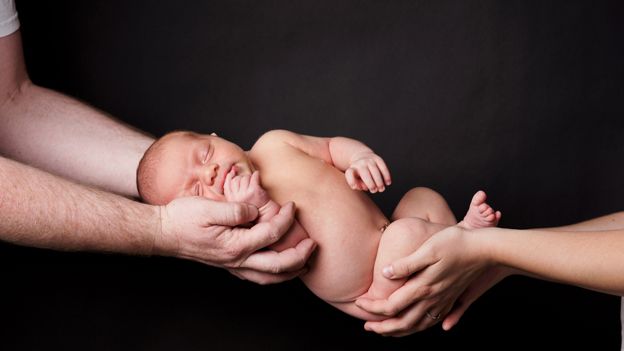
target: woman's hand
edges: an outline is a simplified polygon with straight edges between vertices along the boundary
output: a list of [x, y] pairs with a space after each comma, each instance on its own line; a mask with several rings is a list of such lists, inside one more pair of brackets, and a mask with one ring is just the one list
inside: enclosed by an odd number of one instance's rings
[[493, 266], [489, 259], [488, 253], [478, 241], [479, 235], [478, 230], [468, 230], [455, 226], [436, 233], [411, 255], [396, 261], [384, 270], [384, 275], [392, 280], [412, 276], [404, 285], [385, 300], [360, 299], [355, 302], [359, 307], [369, 312], [388, 316], [392, 318], [378, 322], [366, 322], [365, 328], [383, 335], [402, 336], [423, 330], [443, 319], [443, 328], [447, 330], [454, 325], [472, 302], [497, 282], [510, 273], [509, 272]]

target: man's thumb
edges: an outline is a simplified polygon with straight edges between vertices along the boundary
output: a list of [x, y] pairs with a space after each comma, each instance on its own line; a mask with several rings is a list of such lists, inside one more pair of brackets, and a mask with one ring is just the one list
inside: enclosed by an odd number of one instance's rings
[[246, 203], [226, 202], [219, 203], [215, 203], [209, 214], [213, 220], [212, 224], [228, 226], [235, 226], [248, 223], [257, 218], [258, 214], [258, 209], [254, 206]]

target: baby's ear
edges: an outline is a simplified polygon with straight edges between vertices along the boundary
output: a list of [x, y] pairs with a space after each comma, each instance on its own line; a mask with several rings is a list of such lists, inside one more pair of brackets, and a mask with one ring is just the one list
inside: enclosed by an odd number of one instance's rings
[[219, 136], [217, 134], [213, 132], [214, 133], [209, 134], [212, 136]]

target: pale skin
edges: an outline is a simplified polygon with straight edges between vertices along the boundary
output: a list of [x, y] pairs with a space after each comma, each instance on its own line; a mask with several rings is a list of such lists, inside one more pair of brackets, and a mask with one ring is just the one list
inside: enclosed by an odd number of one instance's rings
[[148, 205], [129, 199], [138, 196], [135, 174], [139, 160], [154, 139], [79, 101], [33, 84], [29, 79], [23, 59], [20, 32], [0, 38], [0, 169], [0, 240], [16, 244], [60, 250], [84, 250], [146, 255], [156, 254], [189, 259], [224, 268], [241, 277], [260, 283], [274, 283], [293, 278], [305, 271], [305, 264], [314, 247], [312, 240], [306, 239], [284, 252], [256, 251], [279, 240], [293, 222], [294, 204], [286, 204], [272, 220], [250, 228], [231, 228], [256, 219], [259, 209], [247, 204], [218, 202], [197, 198], [179, 199], [165, 206]]
[[[266, 220], [288, 197], [298, 203], [297, 222], [283, 240], [286, 244], [295, 237], [295, 241], [308, 236], [318, 242], [318, 249], [310, 264], [310, 271], [301, 277], [304, 282], [316, 295], [341, 310], [358, 318], [379, 320], [387, 317], [369, 313], [357, 307], [353, 301], [364, 296], [374, 298], [386, 297], [403, 284], [403, 281], [390, 281], [382, 276], [382, 267], [413, 250], [436, 231], [457, 223], [443, 197], [428, 188], [417, 188], [409, 192], [398, 205], [391, 223], [362, 191], [381, 192], [391, 183], [390, 172], [381, 158], [361, 142], [344, 137], [324, 138], [303, 135], [281, 130], [265, 133], [247, 153], [234, 144], [215, 135], [203, 135], [187, 132], [171, 132], [158, 141], [152, 154], [146, 155], [146, 159], [159, 160], [148, 170], [139, 169], [139, 181], [142, 195], [149, 203], [166, 203], [177, 197], [195, 195], [222, 201], [245, 201], [261, 209], [261, 218], [267, 212]], [[501, 215], [485, 203], [485, 193], [479, 192], [474, 197], [463, 225], [471, 228], [486, 225], [495, 225]]]
[[443, 320], [442, 327], [447, 330], [453, 327], [472, 303], [486, 291], [504, 278], [512, 274], [520, 274], [532, 277], [581, 287], [605, 293], [624, 296], [624, 216], [623, 211], [571, 225], [555, 228], [520, 230], [493, 228], [470, 230], [459, 227], [450, 227], [433, 236], [414, 252], [403, 258], [394, 261], [385, 269], [389, 279], [409, 279], [407, 283], [386, 299], [363, 299], [357, 304], [369, 312], [393, 317], [380, 322], [372, 321], [366, 323], [366, 329], [385, 335], [398, 336], [411, 334], [430, 326], [424, 306], [440, 311]]

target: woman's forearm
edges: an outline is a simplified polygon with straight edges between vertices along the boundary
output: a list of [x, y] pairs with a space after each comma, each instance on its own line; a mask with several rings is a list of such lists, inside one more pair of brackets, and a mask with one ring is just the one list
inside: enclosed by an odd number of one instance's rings
[[525, 272], [530, 276], [575, 285], [594, 290], [624, 296], [624, 230], [600, 231], [561, 232], [546, 230], [516, 230], [497, 228], [487, 228], [481, 230], [472, 237], [477, 240], [482, 240], [493, 262], [517, 270]]

